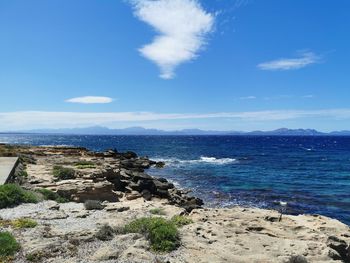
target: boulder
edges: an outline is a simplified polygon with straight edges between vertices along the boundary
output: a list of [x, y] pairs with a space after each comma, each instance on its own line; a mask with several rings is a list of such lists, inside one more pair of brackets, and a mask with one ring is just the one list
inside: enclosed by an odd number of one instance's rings
[[141, 197], [141, 194], [140, 193], [136, 191], [132, 191], [131, 193], [127, 193], [126, 195], [126, 199], [129, 200], [133, 200], [137, 199]]
[[107, 181], [95, 182], [91, 180], [75, 179], [71, 180], [67, 180], [56, 183], [52, 190], [56, 191], [59, 195], [74, 201], [79, 202], [84, 202], [87, 200], [95, 200], [115, 202], [119, 201], [117, 195], [113, 192], [114, 186], [112, 183]]
[[[329, 236], [327, 242], [327, 246], [331, 248], [333, 251], [330, 251], [329, 256], [333, 259], [337, 260], [341, 260], [344, 262], [349, 263], [350, 261], [350, 245], [348, 244], [343, 240], [335, 236]], [[333, 253], [335, 252], [334, 251], [337, 252], [338, 253]]]

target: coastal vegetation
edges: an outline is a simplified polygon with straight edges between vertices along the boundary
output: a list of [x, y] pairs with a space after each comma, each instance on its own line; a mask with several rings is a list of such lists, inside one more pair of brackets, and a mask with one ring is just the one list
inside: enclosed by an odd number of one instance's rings
[[107, 241], [113, 239], [113, 237], [116, 232], [112, 227], [107, 224], [105, 224], [100, 227], [95, 235], [96, 238], [103, 241]]
[[71, 168], [65, 167], [59, 165], [55, 165], [53, 168], [53, 173], [54, 177], [58, 180], [65, 180], [74, 179], [75, 177], [75, 170]]
[[26, 190], [15, 184], [6, 184], [0, 186], [0, 209], [3, 208], [13, 207], [20, 204], [25, 203], [36, 203], [39, 201], [37, 196], [33, 192]]
[[33, 228], [37, 226], [38, 224], [35, 220], [28, 218], [17, 218], [19, 219], [11, 220], [4, 220], [0, 219], [0, 227], [6, 227], [10, 226], [16, 229], [31, 228]]
[[9, 257], [14, 256], [15, 253], [20, 249], [20, 245], [19, 244], [14, 237], [10, 232], [0, 232], [0, 261], [6, 262]]
[[41, 188], [34, 190], [42, 195], [44, 200], [51, 200], [55, 201], [59, 203], [65, 203], [69, 201], [69, 200], [61, 196], [57, 193], [49, 189], [43, 188]]
[[171, 221], [158, 217], [148, 217], [136, 219], [125, 226], [125, 233], [138, 233], [142, 234], [150, 241], [151, 247], [154, 251], [165, 252], [169, 252], [174, 250], [180, 246], [180, 242], [179, 233], [176, 225]]
[[184, 216], [178, 215], [176, 215], [172, 217], [171, 222], [172, 222], [178, 227], [179, 227], [193, 223], [193, 222], [194, 221], [189, 218]]

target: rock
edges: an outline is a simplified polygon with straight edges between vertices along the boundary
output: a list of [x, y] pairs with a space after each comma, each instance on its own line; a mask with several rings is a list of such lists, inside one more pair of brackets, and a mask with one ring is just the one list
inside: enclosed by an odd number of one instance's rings
[[156, 162], [155, 166], [157, 167], [155, 168], [163, 168], [165, 166], [165, 162], [159, 161], [160, 162]]
[[95, 200], [115, 202], [119, 201], [117, 195], [113, 192], [114, 188], [113, 184], [107, 181], [97, 182], [93, 182], [92, 180], [74, 179], [72, 180], [67, 180], [58, 182], [53, 190], [57, 192], [61, 196], [68, 198], [77, 202], [84, 202], [88, 200]]
[[191, 197], [187, 199], [181, 206], [186, 209], [187, 212], [191, 212], [194, 209], [202, 208], [200, 207], [203, 205], [203, 201], [201, 199], [193, 197]]
[[130, 210], [130, 207], [126, 206], [122, 206], [124, 207], [119, 207], [117, 210], [117, 212], [122, 212]]
[[133, 175], [133, 180], [136, 181], [143, 180], [141, 181], [148, 180], [153, 180], [153, 176], [152, 178], [150, 175], [143, 173], [138, 172], [134, 172]]
[[126, 199], [129, 200], [133, 200], [137, 199], [141, 197], [141, 194], [140, 193], [136, 191], [132, 191], [131, 193], [127, 193], [126, 195]]
[[128, 151], [124, 153], [119, 154], [124, 158], [129, 159], [137, 158], [137, 154], [136, 153], [131, 151]]
[[111, 249], [111, 247], [107, 246], [103, 246], [105, 247], [100, 248], [91, 256], [91, 260], [96, 261], [102, 261], [116, 259], [119, 257], [120, 253], [120, 251], [119, 250]]
[[295, 256], [291, 256], [288, 260], [287, 263], [308, 263], [307, 259], [303, 256], [299, 255]]
[[274, 216], [267, 216], [263, 219], [270, 222], [278, 222], [279, 220], [279, 218]]
[[336, 260], [342, 260], [345, 262], [350, 262], [350, 245], [349, 245], [343, 240], [335, 236], [329, 236], [326, 245], [338, 253], [335, 253], [331, 251], [329, 255], [331, 257]]
[[174, 185], [171, 183], [166, 182], [162, 182], [158, 179], [156, 180], [153, 181], [153, 182], [155, 185], [158, 191], [159, 190], [166, 190], [174, 188]]
[[150, 201], [152, 199], [152, 195], [150, 191], [146, 189], [142, 190], [141, 194], [144, 199], [148, 201]]

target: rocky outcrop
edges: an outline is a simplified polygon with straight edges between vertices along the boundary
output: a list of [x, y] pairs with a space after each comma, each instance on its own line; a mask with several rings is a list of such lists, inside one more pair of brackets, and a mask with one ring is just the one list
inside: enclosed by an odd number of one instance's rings
[[[121, 153], [116, 150], [108, 150], [104, 152], [92, 152], [84, 148], [60, 147], [32, 147], [26, 149], [26, 156], [30, 156], [31, 162], [27, 162], [28, 182], [28, 188], [48, 188], [56, 192], [67, 199], [77, 202], [83, 202], [87, 200], [95, 200], [115, 202], [122, 198], [130, 200], [141, 198], [149, 202], [153, 198], [167, 199], [170, 203], [184, 208], [189, 212], [196, 208], [200, 208], [203, 204], [202, 200], [194, 197], [190, 197], [182, 190], [175, 188], [174, 184], [163, 178], [157, 178], [149, 175], [144, 171], [152, 166], [159, 167], [163, 167], [165, 163], [153, 161], [146, 157], [138, 157], [136, 153], [129, 151], [130, 152]], [[75, 178], [68, 180], [54, 180], [52, 173], [53, 167], [57, 165], [75, 170]]]
[[329, 255], [332, 259], [337, 260], [341, 260], [346, 263], [349, 263], [350, 261], [350, 244], [346, 244], [348, 243], [344, 240], [335, 236], [329, 236], [327, 242], [327, 246], [330, 248]]

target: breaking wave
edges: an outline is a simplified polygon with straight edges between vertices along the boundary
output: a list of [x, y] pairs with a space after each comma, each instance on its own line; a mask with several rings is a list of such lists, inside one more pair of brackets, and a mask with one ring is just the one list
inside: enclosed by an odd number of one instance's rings
[[189, 164], [206, 164], [219, 165], [223, 165], [237, 162], [237, 159], [231, 158], [219, 158], [202, 156], [198, 159], [192, 160], [183, 160], [175, 158], [161, 159], [163, 158], [153, 158], [153, 160], [158, 161], [162, 161], [169, 165]]

